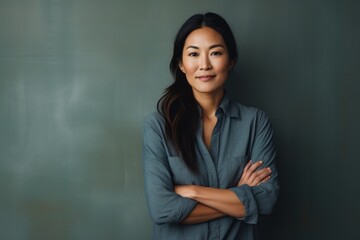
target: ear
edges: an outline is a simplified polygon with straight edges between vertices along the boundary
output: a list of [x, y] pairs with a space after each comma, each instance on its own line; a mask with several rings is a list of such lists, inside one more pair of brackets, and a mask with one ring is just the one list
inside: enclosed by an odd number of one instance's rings
[[228, 71], [231, 71], [235, 65], [236, 61], [237, 60], [233, 60], [229, 62]]
[[179, 65], [180, 70], [185, 74], [185, 70], [183, 65], [181, 61], [180, 60], [178, 67]]

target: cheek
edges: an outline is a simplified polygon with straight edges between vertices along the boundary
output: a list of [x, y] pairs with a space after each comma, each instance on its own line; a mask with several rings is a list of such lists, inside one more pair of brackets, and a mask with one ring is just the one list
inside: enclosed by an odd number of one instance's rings
[[230, 67], [229, 63], [219, 62], [221, 63], [219, 63], [215, 65], [217, 70], [220, 72], [224, 73], [227, 72], [225, 73], [229, 72]]
[[215, 59], [213, 59], [212, 64], [213, 67], [215, 68], [219, 71], [224, 71], [229, 69], [230, 67], [230, 62], [227, 56], [223, 56], [223, 57]]
[[232, 68], [231, 64], [229, 63], [227, 64], [223, 67], [223, 71], [226, 71], [228, 74]]
[[190, 62], [187, 62], [183, 64], [183, 69], [185, 74], [189, 75], [193, 74], [196, 70], [196, 66], [195, 64]]

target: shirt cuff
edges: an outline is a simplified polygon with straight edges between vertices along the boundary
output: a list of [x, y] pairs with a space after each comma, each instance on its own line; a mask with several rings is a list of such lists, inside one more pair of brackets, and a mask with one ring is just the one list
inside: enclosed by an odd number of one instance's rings
[[196, 206], [197, 202], [189, 198], [184, 198], [183, 197], [181, 206], [178, 208], [174, 217], [173, 222], [180, 223], [184, 220], [185, 220], [187, 216], [191, 213], [195, 206]]
[[237, 187], [230, 188], [237, 196], [243, 204], [245, 207], [245, 215], [243, 218], [239, 218], [239, 220], [241, 220], [249, 224], [257, 224], [258, 220], [258, 210], [257, 206], [256, 201], [251, 190], [251, 187], [245, 184]]

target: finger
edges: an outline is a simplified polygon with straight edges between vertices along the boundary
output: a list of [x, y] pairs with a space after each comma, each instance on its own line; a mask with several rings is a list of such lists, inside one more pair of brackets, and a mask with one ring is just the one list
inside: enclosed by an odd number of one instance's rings
[[255, 178], [256, 181], [260, 182], [262, 181], [266, 178], [271, 175], [271, 169], [269, 168], [266, 168], [262, 169], [257, 172], [258, 174]]
[[270, 180], [271, 176], [270, 174], [269, 176], [268, 176], [260, 182], [256, 185], [259, 185], [266, 182]]
[[244, 168], [243, 172], [242, 173], [241, 177], [239, 181], [239, 183], [245, 180], [246, 179], [248, 179], [251, 174], [251, 173], [248, 172], [248, 170], [250, 167], [252, 163], [251, 160], [249, 160]]
[[271, 174], [271, 169], [269, 168], [265, 168], [258, 170], [253, 173], [249, 179], [249, 181], [253, 186], [258, 184], [258, 183], [262, 181]]
[[254, 162], [251, 166], [250, 165], [249, 172], [253, 172], [251, 173], [255, 172], [256, 169], [260, 167], [263, 163], [263, 161], [256, 161], [258, 162]]
[[271, 177], [272, 176], [269, 176], [267, 177], [263, 180], [257, 184], [257, 186], [268, 181]]
[[252, 163], [252, 162], [253, 161], [249, 160], [246, 165], [243, 171], [246, 172], [247, 172], [250, 167]]
[[246, 184], [251, 185], [255, 185], [262, 179], [258, 180], [255, 181], [257, 182], [254, 182], [256, 177], [258, 177], [264, 170], [261, 171], [260, 170], [256, 170], [264, 163], [262, 161], [252, 162], [252, 160], [249, 160], [244, 169], [241, 177], [238, 183], [238, 185]]

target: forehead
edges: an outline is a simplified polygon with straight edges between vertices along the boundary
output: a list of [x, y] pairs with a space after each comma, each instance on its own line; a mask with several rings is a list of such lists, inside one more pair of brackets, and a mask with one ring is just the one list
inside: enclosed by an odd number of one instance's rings
[[186, 39], [184, 47], [186, 49], [187, 46], [206, 47], [216, 44], [220, 44], [226, 47], [224, 40], [220, 33], [219, 33], [213, 29], [208, 27], [205, 27], [197, 29], [190, 33]]

